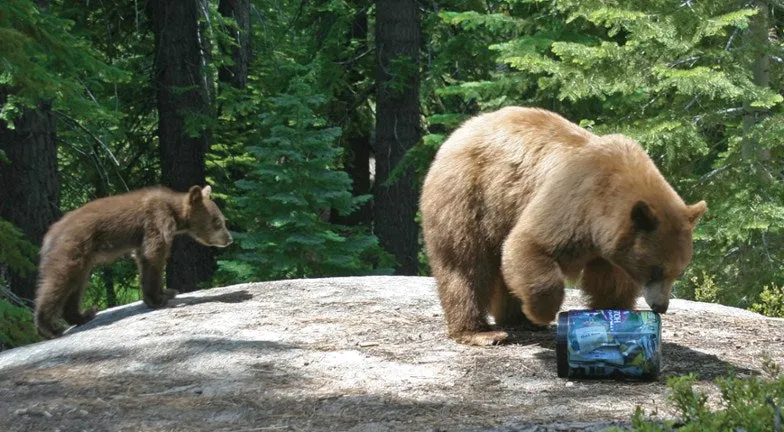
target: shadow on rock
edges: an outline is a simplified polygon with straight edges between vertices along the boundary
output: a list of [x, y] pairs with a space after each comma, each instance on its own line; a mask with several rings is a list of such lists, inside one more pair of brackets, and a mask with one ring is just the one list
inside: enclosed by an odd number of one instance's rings
[[711, 381], [720, 376], [723, 376], [732, 371], [737, 374], [750, 375], [759, 375], [758, 371], [738, 366], [727, 361], [723, 360], [712, 354], [707, 354], [688, 347], [673, 343], [665, 342], [662, 346], [662, 375], [664, 380], [667, 377], [684, 375], [691, 373], [697, 374], [700, 381]]
[[528, 345], [535, 344], [544, 348], [555, 349], [556, 325], [541, 326], [531, 325], [524, 325], [516, 327], [502, 329], [509, 333], [508, 343], [516, 345]]
[[222, 294], [218, 294], [209, 296], [189, 297], [175, 297], [169, 301], [169, 307], [179, 307], [189, 305], [193, 305], [212, 302], [227, 303], [240, 303], [252, 299], [253, 295], [244, 290], [234, 292], [230, 292]]
[[[112, 308], [104, 311], [99, 314], [92, 320], [84, 325], [72, 327], [66, 331], [66, 334], [73, 334], [111, 324], [115, 323], [129, 317], [149, 312], [154, 310], [145, 305], [142, 301], [133, 304]], [[213, 302], [220, 303], [240, 303], [252, 299], [253, 295], [244, 290], [234, 292], [194, 297], [176, 297], [168, 301], [167, 308], [175, 308]]]
[[297, 346], [273, 341], [259, 340], [228, 339], [221, 337], [192, 337], [188, 336], [176, 341], [149, 355], [146, 361], [152, 364], [165, 364], [173, 362], [187, 364], [191, 359], [207, 355], [220, 355], [226, 362], [244, 354], [248, 354], [252, 356], [276, 354], [283, 351], [301, 349]]
[[[669, 377], [685, 375], [691, 373], [696, 374], [699, 381], [712, 381], [717, 377], [726, 375], [730, 372], [743, 375], [759, 375], [759, 372], [747, 368], [741, 367], [727, 361], [723, 360], [712, 354], [707, 354], [675, 343], [665, 342], [662, 346], [662, 364], [660, 377], [658, 381], [664, 383]], [[535, 354], [535, 357], [543, 361], [551, 362], [555, 371], [556, 359], [554, 336], [548, 339], [543, 339], [538, 345], [546, 349]], [[597, 380], [584, 380], [588, 381], [599, 381]]]
[[86, 324], [69, 328], [64, 335], [65, 336], [111, 324], [133, 316], [149, 312], [151, 309], [141, 302], [127, 305], [106, 310], [100, 313], [94, 318]]

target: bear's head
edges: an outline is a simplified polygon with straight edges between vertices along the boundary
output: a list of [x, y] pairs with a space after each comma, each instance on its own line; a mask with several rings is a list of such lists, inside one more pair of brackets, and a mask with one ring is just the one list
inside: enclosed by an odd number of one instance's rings
[[216, 204], [210, 198], [211, 188], [208, 184], [206, 187], [192, 186], [189, 191], [186, 198], [186, 207], [187, 231], [189, 235], [200, 243], [207, 246], [226, 247], [232, 243], [232, 238], [226, 227], [224, 216]]
[[698, 220], [707, 210], [707, 203], [703, 201], [690, 205], [669, 202], [665, 205], [658, 206], [645, 200], [637, 200], [628, 208], [626, 228], [623, 235], [619, 237], [611, 260], [620, 267], [641, 287], [644, 298], [653, 311], [663, 313], [667, 310], [673, 282], [679, 278], [692, 259], [693, 243], [692, 232]]

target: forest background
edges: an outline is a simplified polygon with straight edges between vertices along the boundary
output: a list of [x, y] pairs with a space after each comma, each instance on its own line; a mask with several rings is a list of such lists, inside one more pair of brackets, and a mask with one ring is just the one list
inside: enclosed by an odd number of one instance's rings
[[[47, 227], [67, 211], [101, 197], [160, 183], [181, 191], [194, 184], [211, 184], [236, 240], [232, 247], [220, 251], [201, 247], [185, 237], [177, 240], [167, 271], [167, 284], [181, 291], [270, 279], [387, 273], [428, 275], [418, 224], [417, 201], [422, 178], [439, 145], [466, 118], [510, 104], [552, 109], [598, 134], [619, 132], [639, 140], [687, 203], [705, 199], [711, 209], [696, 229], [694, 261], [675, 288], [674, 296], [747, 308], [772, 316], [784, 316], [784, 119], [783, 102], [784, 45], [782, 41], [783, 1], [603, 0], [458, 0], [428, 1], [182, 0], [174, 2], [135, 0], [2, 0], [0, 8], [0, 349], [37, 341], [29, 315], [35, 288], [37, 251]], [[94, 270], [84, 302], [107, 307], [139, 300], [137, 272], [131, 259]]]

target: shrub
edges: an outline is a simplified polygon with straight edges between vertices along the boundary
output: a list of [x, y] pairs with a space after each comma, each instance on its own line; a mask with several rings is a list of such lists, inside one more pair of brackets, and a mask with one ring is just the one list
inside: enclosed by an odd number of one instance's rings
[[692, 374], [681, 377], [672, 378], [667, 382], [671, 392], [667, 398], [677, 409], [679, 418], [675, 420], [663, 420], [656, 418], [657, 414], [647, 417], [639, 406], [632, 417], [632, 430], [643, 432], [671, 431], [676, 429], [683, 432], [742, 431], [771, 431], [780, 432], [782, 423], [782, 405], [784, 405], [784, 376], [779, 365], [765, 357], [763, 361], [764, 377], [741, 378], [731, 374], [726, 377], [719, 378], [715, 381], [721, 392], [721, 402], [718, 410], [712, 411], [708, 403], [708, 395], [693, 388], [697, 377]]
[[16, 301], [14, 297], [0, 281], [0, 351], [36, 342], [42, 340], [35, 328], [33, 319], [32, 310], [25, 306], [21, 302]]
[[759, 303], [755, 303], [749, 308], [753, 311], [772, 317], [784, 317], [784, 286], [766, 285], [761, 293]]

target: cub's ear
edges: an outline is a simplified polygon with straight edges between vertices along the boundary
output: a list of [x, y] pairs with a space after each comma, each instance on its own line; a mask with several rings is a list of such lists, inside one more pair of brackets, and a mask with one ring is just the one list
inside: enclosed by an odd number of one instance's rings
[[692, 225], [696, 225], [697, 220], [708, 210], [707, 204], [704, 200], [697, 203], [687, 207], [687, 217], [689, 221]]
[[193, 203], [194, 203], [198, 202], [202, 200], [204, 195], [204, 191], [199, 186], [195, 185], [189, 189], [188, 196], [188, 202]]
[[210, 185], [206, 185], [201, 191], [203, 197], [205, 198], [209, 198], [211, 193], [211, 187]]
[[652, 232], [658, 227], [659, 221], [651, 207], [644, 201], [637, 201], [633, 207], [631, 213], [631, 218], [635, 228], [642, 231], [648, 232]]

